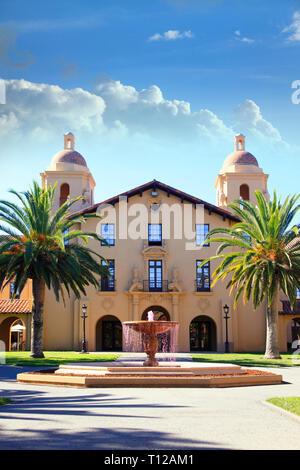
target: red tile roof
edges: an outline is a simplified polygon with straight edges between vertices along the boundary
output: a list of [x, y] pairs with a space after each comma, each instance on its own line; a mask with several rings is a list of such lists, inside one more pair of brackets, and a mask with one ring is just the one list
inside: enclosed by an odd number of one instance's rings
[[32, 302], [29, 300], [19, 300], [21, 299], [13, 300], [9, 300], [3, 299], [5, 300], [0, 300], [0, 313], [31, 313]]

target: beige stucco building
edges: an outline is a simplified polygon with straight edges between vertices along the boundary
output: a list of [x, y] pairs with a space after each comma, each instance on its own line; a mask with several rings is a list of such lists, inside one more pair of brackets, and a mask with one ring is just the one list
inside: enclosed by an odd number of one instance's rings
[[[85, 196], [74, 207], [75, 212], [91, 213], [96, 211], [102, 215], [103, 219], [88, 219], [83, 230], [96, 231], [106, 239], [107, 245], [91, 240], [88, 245], [108, 260], [111, 278], [101, 280], [101, 289], [88, 288], [86, 297], [79, 300], [72, 296], [65, 304], [57, 303], [52, 292], [46, 292], [44, 331], [44, 350], [80, 350], [83, 335], [82, 306], [87, 305], [86, 335], [89, 351], [123, 350], [122, 321], [147, 319], [147, 311], [153, 310], [156, 319], [168, 319], [180, 322], [178, 351], [224, 351], [226, 339], [226, 322], [224, 316], [224, 305], [229, 306], [229, 318], [227, 324], [227, 337], [231, 351], [263, 351], [265, 346], [265, 305], [254, 311], [251, 302], [244, 305], [241, 301], [235, 311], [225, 283], [217, 283], [212, 289], [211, 276], [218, 262], [212, 262], [200, 267], [202, 261], [215, 254], [217, 245], [201, 246], [206, 234], [210, 229], [223, 226], [229, 227], [238, 222], [227, 206], [232, 201], [241, 197], [253, 201], [255, 189], [261, 189], [268, 198], [267, 176], [259, 166], [257, 159], [245, 149], [245, 137], [241, 135], [235, 136], [235, 150], [224, 161], [215, 183], [217, 201], [215, 205], [154, 180], [97, 204], [93, 201], [95, 182], [84, 157], [75, 150], [75, 139], [73, 134], [69, 133], [64, 136], [64, 149], [54, 156], [49, 166], [41, 176], [43, 185], [52, 185], [56, 182], [55, 209], [69, 197]], [[278, 308], [279, 314], [280, 349], [285, 352], [296, 336], [300, 326], [300, 310], [293, 313], [283, 296]], [[27, 313], [22, 316], [29, 337]], [[0, 317], [0, 335], [3, 322]]]

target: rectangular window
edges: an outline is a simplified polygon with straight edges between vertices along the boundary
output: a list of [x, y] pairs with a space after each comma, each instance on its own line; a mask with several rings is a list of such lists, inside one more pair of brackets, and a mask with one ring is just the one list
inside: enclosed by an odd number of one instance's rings
[[[12, 298], [14, 290], [15, 283], [13, 282], [11, 282], [10, 285], [10, 298]], [[20, 294], [18, 290], [15, 297], [15, 299], [19, 299], [20, 298]]]
[[162, 285], [163, 287], [162, 278], [162, 260], [149, 260], [149, 291], [162, 291]]
[[106, 276], [101, 276], [101, 291], [114, 291], [115, 289], [115, 261], [113, 260], [107, 260], [108, 262], [108, 267], [105, 262], [106, 261], [102, 261], [102, 266], [107, 266], [109, 272], [111, 276], [110, 277]]
[[[115, 245], [115, 225], [113, 224], [102, 224], [101, 227], [101, 235], [103, 239], [105, 239], [108, 244], [108, 245], [113, 246]], [[102, 247], [107, 245], [103, 242], [101, 242]]]
[[[206, 237], [209, 232], [209, 224], [196, 224], [196, 246], [198, 246], [202, 245], [202, 244], [206, 238]], [[206, 247], [211, 246], [209, 245], [211, 244], [207, 243], [202, 246]]]
[[162, 245], [162, 225], [160, 224], [149, 224], [148, 227], [148, 241], [149, 245]]
[[196, 289], [198, 292], [205, 291], [210, 291], [210, 262], [205, 263], [201, 268], [200, 266], [203, 261], [197, 259], [196, 264]]

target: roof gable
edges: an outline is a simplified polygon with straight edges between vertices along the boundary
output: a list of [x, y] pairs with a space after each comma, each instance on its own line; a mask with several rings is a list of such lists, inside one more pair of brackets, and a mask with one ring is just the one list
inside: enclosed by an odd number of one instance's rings
[[109, 204], [113, 205], [119, 202], [119, 197], [125, 197], [129, 198], [139, 194], [142, 195], [143, 192], [151, 189], [155, 190], [159, 189], [165, 192], [169, 195], [173, 195], [177, 197], [183, 201], [181, 202], [187, 201], [194, 204], [203, 204], [205, 208], [211, 213], [212, 212], [222, 216], [224, 220], [227, 218], [236, 222], [240, 220], [235, 216], [230, 213], [230, 212], [216, 206], [203, 200], [177, 189], [158, 181], [154, 179], [154, 180], [110, 198], [106, 200], [84, 209], [80, 211], [76, 212], [76, 215], [95, 212], [100, 205]]

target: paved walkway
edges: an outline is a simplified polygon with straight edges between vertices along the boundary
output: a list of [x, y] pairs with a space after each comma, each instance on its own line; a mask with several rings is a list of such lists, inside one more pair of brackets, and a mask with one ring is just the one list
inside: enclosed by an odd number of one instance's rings
[[15, 379], [17, 373], [34, 369], [1, 365], [0, 370], [0, 395], [12, 398], [14, 403], [0, 407], [0, 449], [120, 449], [299, 449], [300, 420], [263, 404], [267, 398], [277, 396], [299, 396], [300, 388], [300, 367], [263, 369], [282, 374], [285, 382], [281, 385], [215, 389], [137, 388], [124, 389], [120, 388], [88, 389], [18, 384]]

